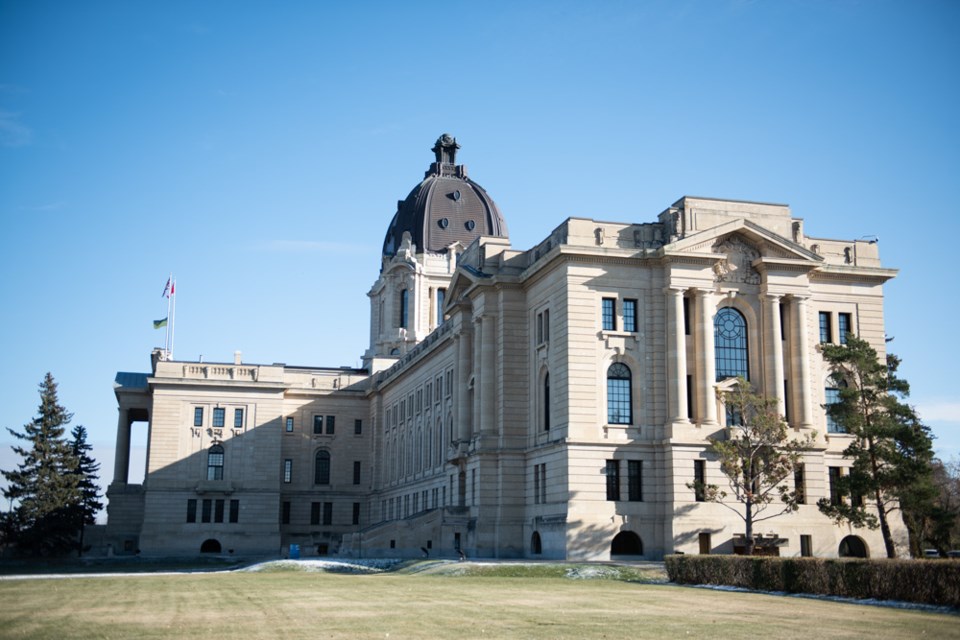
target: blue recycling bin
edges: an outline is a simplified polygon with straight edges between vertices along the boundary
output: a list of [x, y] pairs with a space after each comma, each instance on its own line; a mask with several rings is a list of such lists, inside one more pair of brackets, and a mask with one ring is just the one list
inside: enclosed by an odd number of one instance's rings
[[296, 560], [300, 559], [300, 544], [290, 544], [289, 555], [289, 559], [296, 559]]

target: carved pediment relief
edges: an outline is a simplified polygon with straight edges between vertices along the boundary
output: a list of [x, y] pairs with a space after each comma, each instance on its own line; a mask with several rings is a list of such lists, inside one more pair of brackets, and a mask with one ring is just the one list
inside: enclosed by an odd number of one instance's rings
[[740, 234], [735, 233], [719, 239], [712, 245], [712, 252], [719, 254], [723, 254], [727, 257], [714, 265], [715, 281], [720, 282], [759, 284], [761, 280], [760, 274], [752, 265], [753, 261], [759, 258], [761, 254], [754, 246], [746, 242]]

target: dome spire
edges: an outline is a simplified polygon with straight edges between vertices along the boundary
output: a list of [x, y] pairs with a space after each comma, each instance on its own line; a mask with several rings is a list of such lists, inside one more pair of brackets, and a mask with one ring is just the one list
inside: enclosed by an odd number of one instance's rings
[[444, 132], [437, 140], [432, 150], [435, 154], [436, 162], [439, 165], [455, 165], [456, 152], [460, 147], [455, 138]]

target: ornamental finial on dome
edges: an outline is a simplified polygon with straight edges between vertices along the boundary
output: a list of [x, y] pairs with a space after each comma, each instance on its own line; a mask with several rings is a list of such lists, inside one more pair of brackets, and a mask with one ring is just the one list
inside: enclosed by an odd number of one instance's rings
[[437, 140], [432, 150], [435, 154], [437, 164], [444, 165], [442, 164], [455, 165], [455, 160], [456, 152], [460, 147], [455, 138], [444, 132]]

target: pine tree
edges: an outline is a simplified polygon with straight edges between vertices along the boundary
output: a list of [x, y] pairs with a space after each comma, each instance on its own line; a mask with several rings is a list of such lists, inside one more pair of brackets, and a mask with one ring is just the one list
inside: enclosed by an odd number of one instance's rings
[[881, 530], [888, 558], [896, 558], [896, 551], [889, 520], [891, 514], [902, 507], [910, 509], [907, 522], [915, 522], [931, 502], [929, 487], [933, 452], [930, 431], [920, 420], [913, 408], [900, 400], [909, 394], [909, 384], [896, 376], [900, 359], [890, 354], [883, 363], [869, 343], [849, 333], [846, 345], [822, 345], [824, 360], [832, 369], [831, 381], [839, 391], [839, 402], [825, 406], [829, 415], [847, 433], [854, 436], [843, 455], [853, 461], [849, 474], [839, 478], [837, 489], [840, 496], [850, 496], [850, 500], [841, 499], [838, 503], [824, 498], [818, 502], [820, 510], [837, 521]]
[[97, 512], [104, 506], [100, 501], [100, 492], [98, 484], [100, 464], [88, 454], [93, 449], [87, 441], [87, 432], [84, 426], [76, 425], [71, 432], [73, 439], [71, 445], [72, 452], [77, 461], [77, 468], [75, 473], [79, 476], [78, 486], [80, 493], [80, 499], [75, 508], [78, 533], [78, 555], [82, 555], [84, 539], [85, 526], [95, 524]]
[[73, 514], [80, 499], [79, 476], [76, 472], [77, 461], [65, 436], [65, 427], [72, 417], [58, 401], [56, 382], [48, 372], [40, 386], [41, 401], [36, 418], [24, 425], [22, 434], [8, 427], [9, 432], [18, 439], [29, 443], [29, 447], [13, 446], [13, 450], [23, 459], [15, 470], [1, 472], [10, 485], [2, 493], [16, 504], [12, 513], [14, 541], [19, 551], [35, 555], [61, 553], [73, 547], [76, 531], [76, 524]]

